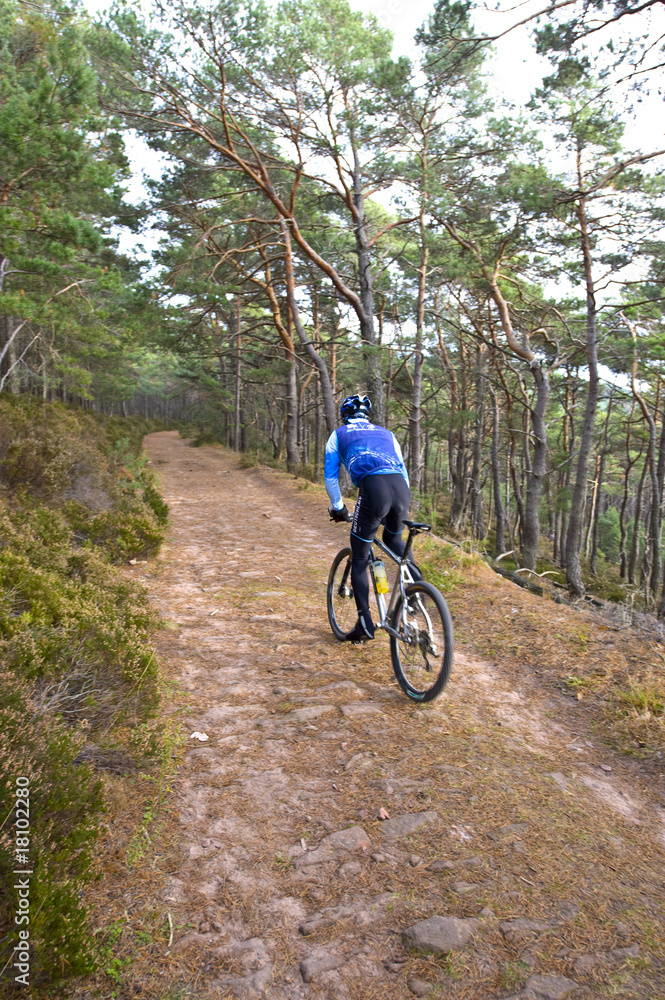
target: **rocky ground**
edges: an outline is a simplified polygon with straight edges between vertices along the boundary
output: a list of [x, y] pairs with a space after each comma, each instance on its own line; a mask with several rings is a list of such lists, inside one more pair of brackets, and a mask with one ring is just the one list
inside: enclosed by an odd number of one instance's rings
[[[88, 993], [157, 998], [358, 998], [532, 998], [538, 1000], [665, 999], [663, 946], [665, 813], [639, 770], [608, 749], [592, 725], [564, 696], [529, 672], [508, 671], [458, 650], [449, 687], [432, 706], [415, 706], [393, 682], [387, 639], [352, 649], [334, 640], [324, 611], [328, 564], [346, 539], [346, 528], [328, 523], [322, 491], [269, 469], [242, 469], [236, 457], [217, 448], [191, 448], [173, 432], [152, 434], [145, 443], [171, 509], [172, 538], [158, 561], [131, 571], [145, 582], [166, 622], [159, 653], [174, 686], [165, 702], [165, 718], [180, 718], [187, 741], [160, 827], [140, 864], [108, 871], [96, 900], [108, 919], [124, 915], [118, 953], [129, 956], [112, 989], [101, 980]], [[523, 600], [518, 588], [496, 576], [485, 584], [509, 604]], [[121, 831], [136, 804], [117, 799], [108, 829]]]

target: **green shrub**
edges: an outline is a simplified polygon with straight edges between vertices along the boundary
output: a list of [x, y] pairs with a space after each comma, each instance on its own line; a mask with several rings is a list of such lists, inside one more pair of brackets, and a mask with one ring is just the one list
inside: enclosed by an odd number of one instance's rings
[[[18, 937], [18, 928], [14, 920], [17, 910], [16, 877], [13, 873], [18, 867], [33, 870], [29, 882], [30, 981], [33, 986], [88, 972], [94, 967], [94, 953], [81, 896], [84, 886], [92, 874], [92, 855], [100, 813], [103, 807], [101, 785], [88, 766], [73, 764], [80, 747], [80, 740], [59, 721], [39, 711], [26, 685], [4, 670], [0, 675], [0, 730], [3, 736], [0, 746], [0, 812], [6, 821], [0, 833], [0, 964], [9, 961]], [[17, 862], [13, 809], [17, 776], [29, 779], [30, 796], [29, 865], [22, 865]]]
[[142, 496], [143, 501], [152, 511], [159, 525], [164, 526], [168, 523], [168, 515], [169, 513], [168, 506], [152, 482], [144, 489]]
[[96, 546], [101, 547], [113, 562], [125, 561], [134, 558], [146, 558], [157, 553], [164, 538], [164, 525], [158, 521], [152, 509], [138, 496], [125, 496], [116, 505], [114, 509], [102, 512], [95, 516], [89, 524], [90, 542]]
[[[31, 778], [31, 985], [36, 986], [91, 971], [96, 956], [80, 896], [92, 873], [91, 856], [103, 802], [100, 785], [87, 765], [74, 762], [117, 747], [154, 708], [158, 698], [158, 666], [150, 639], [157, 622], [144, 590], [118, 572], [112, 563], [155, 554], [163, 538], [169, 513], [140, 449], [146, 422], [78, 412], [59, 405], [1, 397], [0, 406], [0, 576], [0, 816], [8, 817], [17, 775]], [[15, 866], [10, 822], [0, 827], [0, 960], [4, 966], [15, 944], [13, 872]]]

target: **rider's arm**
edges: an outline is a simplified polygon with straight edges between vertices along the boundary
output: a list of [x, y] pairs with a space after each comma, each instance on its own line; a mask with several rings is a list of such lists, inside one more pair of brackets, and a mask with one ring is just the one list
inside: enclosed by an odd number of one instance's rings
[[408, 486], [410, 485], [409, 479], [408, 472], [406, 468], [401, 449], [400, 445], [397, 439], [393, 433], [393, 443], [395, 450], [397, 456], [399, 460], [401, 466], [400, 471]]
[[340, 511], [344, 506], [339, 485], [340, 458], [338, 444], [337, 432], [333, 431], [326, 444], [325, 450], [324, 473], [324, 484], [333, 508]]

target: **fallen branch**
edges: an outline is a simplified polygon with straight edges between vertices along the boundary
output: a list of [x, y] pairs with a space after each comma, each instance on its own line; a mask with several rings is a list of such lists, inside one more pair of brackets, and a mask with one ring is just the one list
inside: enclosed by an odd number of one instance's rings
[[538, 573], [526, 567], [520, 567], [515, 570], [515, 573], [528, 573], [539, 578], [542, 578], [549, 575], [553, 575], [554, 576], [558, 574], [558, 571], [545, 571], [542, 573]]

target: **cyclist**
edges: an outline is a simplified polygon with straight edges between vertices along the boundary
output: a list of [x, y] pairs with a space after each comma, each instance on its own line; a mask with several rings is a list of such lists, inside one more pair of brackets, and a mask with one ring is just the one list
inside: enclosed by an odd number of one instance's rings
[[[351, 582], [358, 612], [357, 624], [344, 636], [343, 641], [361, 643], [374, 638], [374, 625], [369, 608], [369, 580], [367, 571], [371, 544], [380, 525], [384, 524], [383, 541], [398, 557], [404, 553], [405, 543], [402, 539], [403, 519], [407, 517], [410, 504], [409, 480], [399, 443], [391, 431], [370, 422], [372, 407], [369, 397], [355, 395], [344, 398], [340, 410], [343, 425], [330, 435], [325, 450], [324, 482], [331, 504], [328, 509], [331, 520], [352, 522], [350, 542], [352, 551]], [[342, 498], [338, 481], [340, 464], [344, 465], [359, 493], [352, 520]], [[414, 565], [411, 572], [415, 580], [422, 577]]]

